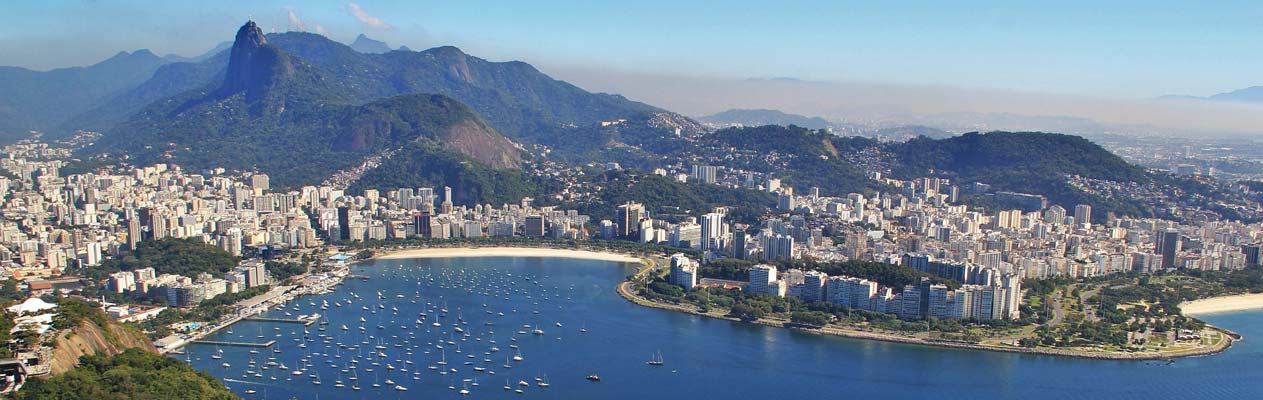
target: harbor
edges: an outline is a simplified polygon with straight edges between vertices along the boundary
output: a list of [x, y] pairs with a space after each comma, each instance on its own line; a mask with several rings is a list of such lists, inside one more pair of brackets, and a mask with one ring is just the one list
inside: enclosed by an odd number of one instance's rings
[[[1214, 398], [1192, 382], [1204, 382], [1250, 399], [1257, 389], [1237, 377], [1258, 375], [1246, 366], [1263, 348], [1246, 339], [1224, 354], [1168, 362], [1107, 361], [942, 348], [807, 334], [787, 329], [740, 323], [637, 306], [618, 296], [614, 286], [637, 271], [637, 265], [588, 260], [491, 257], [484, 258], [375, 260], [351, 267], [355, 274], [370, 276], [370, 280], [347, 280], [333, 290], [291, 300], [270, 309], [263, 317], [322, 314], [320, 322], [310, 326], [294, 323], [244, 320], [205, 339], [216, 341], [260, 342], [258, 335], [277, 342], [269, 348], [192, 344], [178, 357], [218, 378], [245, 399], [459, 398], [463, 391], [476, 398], [596, 398], [623, 399], [691, 397], [808, 397], [821, 395], [817, 389], [844, 382], [856, 396], [984, 398], [996, 392], [988, 384], [996, 375], [1024, 381], [1054, 380], [1039, 386], [1007, 386], [1005, 397], [1052, 399], [1077, 391], [1092, 399], [1110, 394], [1118, 387], [1141, 388], [1136, 396]], [[1263, 330], [1263, 318], [1220, 316], [1210, 322], [1249, 334]], [[920, 372], [926, 369], [938, 371], [931, 377]]]

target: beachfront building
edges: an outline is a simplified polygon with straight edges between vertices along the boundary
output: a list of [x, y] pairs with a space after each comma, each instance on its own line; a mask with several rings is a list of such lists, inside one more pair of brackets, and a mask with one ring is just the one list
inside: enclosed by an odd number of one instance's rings
[[691, 290], [697, 285], [699, 274], [699, 267], [698, 263], [681, 253], [677, 253], [670, 257], [670, 283], [683, 287], [686, 291]]

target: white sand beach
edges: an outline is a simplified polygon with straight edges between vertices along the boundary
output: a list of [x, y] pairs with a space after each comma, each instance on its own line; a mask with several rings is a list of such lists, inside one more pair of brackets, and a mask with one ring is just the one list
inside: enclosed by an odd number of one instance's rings
[[1245, 294], [1243, 295], [1238, 295], [1217, 297], [1181, 303], [1180, 307], [1183, 313], [1192, 315], [1217, 313], [1257, 309], [1263, 309], [1263, 294]]
[[585, 259], [618, 262], [639, 263], [643, 261], [639, 258], [628, 255], [590, 251], [559, 249], [512, 247], [489, 247], [471, 248], [463, 247], [461, 248], [445, 248], [413, 249], [397, 251], [382, 255], [374, 258], [381, 259], [435, 258], [474, 257], [545, 257]]

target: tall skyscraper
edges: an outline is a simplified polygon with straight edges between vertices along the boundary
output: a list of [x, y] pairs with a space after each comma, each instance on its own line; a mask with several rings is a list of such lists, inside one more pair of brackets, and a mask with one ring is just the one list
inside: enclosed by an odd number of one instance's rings
[[342, 205], [337, 208], [337, 213], [339, 229], [339, 235], [338, 240], [343, 241], [350, 240], [351, 235], [350, 232], [350, 216], [349, 207]]
[[717, 213], [707, 213], [702, 216], [701, 221], [701, 250], [719, 250], [724, 228], [723, 221], [723, 214]]
[[737, 231], [733, 236], [734, 238], [732, 248], [733, 257], [737, 259], [746, 259], [749, 255], [747, 248], [747, 244], [749, 240], [749, 236], [743, 231]]
[[1255, 243], [1253, 244], [1249, 244], [1242, 247], [1242, 251], [1245, 257], [1245, 262], [1247, 266], [1260, 266], [1260, 244]]
[[440, 214], [449, 214], [453, 211], [452, 195], [452, 191], [451, 187], [445, 186], [444, 189], [444, 200], [440, 206]]
[[543, 216], [537, 215], [530, 215], [525, 218], [524, 231], [525, 236], [530, 237], [543, 237], [545, 233], [545, 221]]
[[618, 236], [622, 238], [636, 239], [640, 238], [639, 226], [641, 218], [645, 217], [644, 206], [639, 203], [629, 203], [618, 206], [616, 210], [615, 221], [618, 231]]
[[1172, 269], [1176, 268], [1176, 259], [1181, 247], [1180, 233], [1178, 229], [1172, 228], [1168, 228], [1158, 232], [1155, 245], [1155, 252], [1162, 256], [1161, 265], [1163, 269]]
[[135, 250], [142, 239], [142, 234], [141, 223], [137, 214], [134, 210], [129, 209], [127, 213], [129, 216], [127, 219], [127, 226], [128, 248], [132, 250]]
[[431, 225], [432, 219], [430, 211], [423, 211], [414, 213], [414, 231], [418, 237], [427, 238], [432, 237], [432, 230]]
[[1092, 206], [1085, 204], [1080, 204], [1075, 206], [1074, 213], [1074, 222], [1077, 228], [1091, 223]]

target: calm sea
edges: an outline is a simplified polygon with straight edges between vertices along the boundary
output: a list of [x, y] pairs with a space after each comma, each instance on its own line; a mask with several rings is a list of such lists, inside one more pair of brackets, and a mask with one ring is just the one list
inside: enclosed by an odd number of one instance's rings
[[[1263, 312], [1207, 315], [1208, 322], [1237, 331], [1248, 338], [1221, 355], [1178, 360], [1174, 363], [1104, 361], [936, 348], [800, 334], [783, 329], [740, 324], [636, 306], [618, 297], [613, 287], [634, 269], [628, 265], [599, 261], [544, 258], [487, 257], [483, 258], [384, 260], [355, 266], [354, 273], [371, 277], [367, 280], [350, 280], [330, 294], [301, 298], [267, 314], [278, 319], [317, 312], [326, 315], [327, 326], [245, 321], [213, 336], [212, 340], [254, 342], [277, 340], [277, 347], [264, 349], [194, 345], [187, 348], [192, 365], [217, 377], [246, 399], [459, 398], [463, 388], [470, 398], [644, 399], [739, 398], [926, 398], [955, 399], [1015, 398], [1026, 399], [1263, 399]], [[646, 365], [660, 353], [664, 366]], [[599, 383], [586, 380], [592, 373], [601, 376]], [[522, 362], [509, 359], [520, 351]], [[398, 391], [386, 379], [408, 390]], [[222, 359], [210, 357], [222, 349]]]

